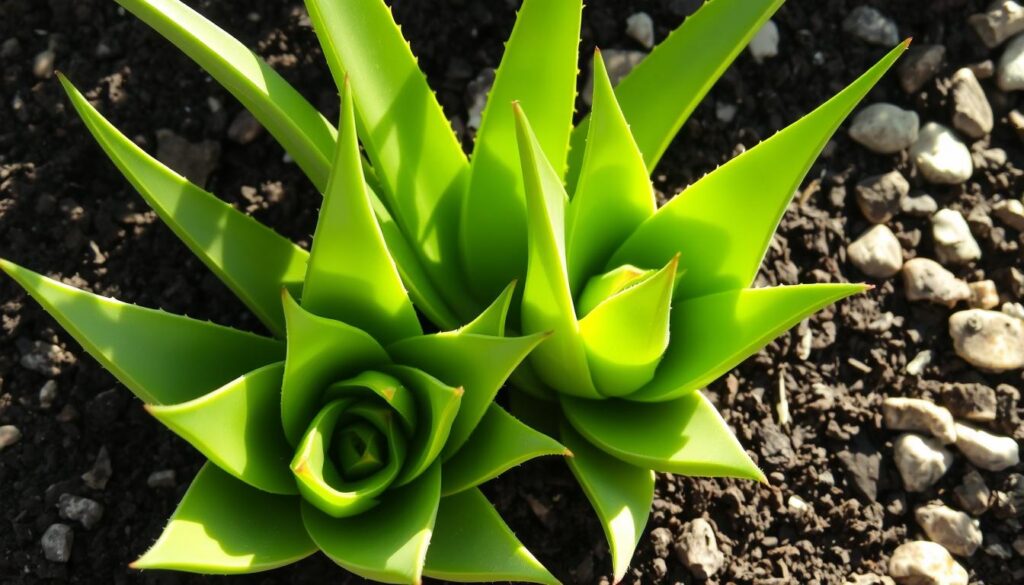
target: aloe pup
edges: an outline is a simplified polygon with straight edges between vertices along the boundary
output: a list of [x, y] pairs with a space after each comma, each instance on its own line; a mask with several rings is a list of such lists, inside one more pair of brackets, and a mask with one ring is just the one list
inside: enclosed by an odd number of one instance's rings
[[[279, 141], [326, 199], [310, 255], [162, 167], [121, 136], [65, 81], [76, 108], [116, 164], [172, 229], [254, 311], [278, 341], [92, 297], [5, 262], [3, 266], [161, 419], [210, 457], [165, 534], [137, 565], [220, 573], [261, 570], [296, 560], [318, 548], [355, 573], [382, 581], [417, 582], [421, 573], [459, 580], [554, 580], [513, 537], [474, 486], [529, 457], [573, 451], [568, 463], [595, 508], [610, 543], [614, 577], [624, 576], [650, 510], [655, 472], [765, 479], [700, 389], [816, 310], [865, 288], [854, 283], [750, 289], [774, 230], [806, 172], [839, 124], [907, 47], [901, 44], [839, 94], [803, 118], [694, 183], [661, 209], [656, 208], [649, 177], [678, 130], [708, 90], [783, 0], [710, 0], [614, 88], [599, 54], [595, 54], [593, 111], [573, 127], [582, 0], [524, 0], [495, 80], [471, 156], [466, 157], [383, 0], [307, 0], [306, 5], [344, 102], [341, 130], [326, 120], [259, 57], [178, 0], [117, 0], [178, 46], [237, 97]], [[261, 507], [280, 501], [282, 513], [248, 520], [287, 528], [256, 544], [225, 510]], [[523, 425], [491, 401], [510, 373], [515, 411], [558, 439], [558, 443]], [[424, 336], [416, 311], [444, 332]], [[375, 536], [356, 540], [339, 535], [362, 531]], [[210, 499], [239, 491], [216, 508]]]

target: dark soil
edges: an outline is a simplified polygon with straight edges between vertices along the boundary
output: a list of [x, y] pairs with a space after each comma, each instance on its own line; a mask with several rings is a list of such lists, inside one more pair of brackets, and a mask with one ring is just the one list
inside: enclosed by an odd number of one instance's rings
[[[88, 93], [115, 124], [149, 150], [156, 147], [155, 130], [165, 127], [192, 141], [211, 140], [223, 149], [207, 188], [299, 242], [310, 242], [319, 197], [268, 135], [244, 147], [226, 139], [226, 128], [242, 107], [174, 48], [109, 0], [0, 0], [0, 43], [15, 38], [19, 47], [0, 61], [0, 255], [99, 294], [256, 331], [260, 325], [144, 205], [74, 117], [56, 80], [33, 75], [33, 57], [53, 44], [57, 67]], [[675, 534], [690, 519], [705, 516], [714, 524], [727, 563], [712, 583], [839, 583], [856, 573], [886, 574], [887, 559], [898, 544], [923, 536], [913, 519], [913, 507], [936, 497], [949, 503], [967, 465], [960, 458], [939, 484], [924, 494], [905, 494], [890, 455], [894, 434], [881, 428], [880, 403], [884, 395], [936, 396], [945, 384], [971, 381], [999, 389], [1000, 415], [992, 430], [1024, 439], [1018, 398], [1022, 374], [984, 375], [956, 357], [946, 332], [947, 309], [906, 302], [898, 278], [810, 319], [815, 348], [807, 361], [796, 356], [797, 329], [784, 336], [708, 389], [771, 480], [771, 486], [660, 475], [650, 530], [663, 526]], [[9, 280], [0, 279], [0, 424], [15, 424], [25, 436], [0, 454], [0, 582], [8, 584], [63, 583], [345, 583], [358, 581], [319, 555], [292, 567], [254, 576], [227, 578], [133, 571], [126, 566], [155, 539], [201, 463], [201, 455], [145, 414], [140, 405]], [[744, 53], [689, 121], [656, 173], [656, 187], [667, 196], [807, 112], [866, 69], [884, 52], [843, 35], [839, 23], [858, 2], [851, 0], [791, 0], [776, 17], [782, 35], [781, 55], [759, 65]], [[846, 260], [845, 245], [869, 226], [854, 202], [852, 184], [866, 176], [897, 168], [944, 206], [968, 212], [999, 194], [1021, 194], [1022, 144], [1004, 119], [1021, 97], [997, 92], [990, 80], [984, 82], [998, 120], [988, 145], [1005, 149], [1009, 163], [977, 172], [965, 186], [941, 189], [925, 186], [904, 156], [873, 156], [840, 132], [807, 178], [804, 204], [793, 203], [767, 256], [759, 284], [864, 279]], [[490, 497], [530, 549], [567, 583], [607, 582], [610, 566], [602, 532], [585, 499], [560, 461], [532, 463], [487, 487]], [[467, 84], [484, 68], [496, 66], [513, 21], [516, 1], [393, 0], [394, 11], [449, 115], [464, 126]], [[336, 93], [299, 1], [188, 1], [266, 57], [329, 117], [336, 114]], [[966, 27], [966, 17], [985, 8], [982, 0], [870, 0], [899, 23], [901, 35], [947, 46], [946, 69], [916, 97], [903, 94], [893, 73], [868, 98], [916, 109], [924, 120], [950, 121], [942, 79], [961, 66], [995, 58]], [[699, 4], [698, 0], [594, 1], [584, 14], [581, 69], [593, 48], [639, 48], [624, 32], [625, 17], [640, 9], [653, 15], [659, 41]], [[45, 560], [39, 542], [44, 529], [59, 520], [55, 503], [64, 492], [92, 498], [106, 507], [101, 523], [88, 531], [76, 523], [72, 560], [65, 565]], [[1010, 268], [1024, 269], [1017, 232], [997, 229], [981, 237], [984, 260], [958, 274], [970, 280], [994, 279], [1007, 300], [1021, 300]], [[672, 553], [663, 561], [645, 534], [626, 583], [692, 583], [693, 579]], [[23, 350], [37, 340], [64, 347], [54, 405], [42, 409], [37, 395], [47, 378], [18, 365]], [[1024, 583], [1024, 559], [1002, 560], [980, 551], [962, 562], [976, 584]], [[900, 215], [890, 223], [909, 256], [933, 256], [928, 222]], [[1020, 523], [990, 511], [981, 518], [986, 544], [1013, 542]], [[91, 489], [80, 479], [105, 446], [114, 471], [104, 490]], [[793, 423], [780, 427], [774, 424], [780, 377], [788, 390]], [[905, 363], [926, 348], [936, 357], [920, 377], [905, 374]], [[176, 488], [150, 488], [146, 479], [153, 471], [175, 470]], [[723, 124], [715, 116], [715, 100], [739, 105], [736, 120]], [[991, 489], [1004, 488], [1008, 472], [982, 474]], [[813, 509], [801, 515], [786, 503], [795, 494]], [[869, 477], [856, 487], [856, 470]]]

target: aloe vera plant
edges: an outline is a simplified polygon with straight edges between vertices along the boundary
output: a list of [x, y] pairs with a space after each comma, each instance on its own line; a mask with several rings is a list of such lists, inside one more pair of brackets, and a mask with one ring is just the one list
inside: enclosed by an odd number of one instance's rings
[[[295, 561], [319, 548], [353, 572], [382, 581], [417, 582], [421, 573], [456, 580], [554, 581], [504, 526], [475, 486], [530, 457], [573, 451], [568, 463], [601, 520], [611, 548], [614, 576], [623, 577], [646, 521], [653, 495], [655, 472], [765, 479], [701, 389], [815, 310], [865, 289], [861, 284], [827, 284], [750, 288], [769, 241], [802, 178], [839, 124], [907, 47], [898, 46], [847, 88], [800, 120], [694, 183], [658, 210], [649, 177], [682, 124], [721, 74], [784, 0], [709, 0], [614, 88], [599, 53], [593, 56], [593, 111], [573, 127], [582, 0], [524, 0], [494, 83], [471, 156], [465, 155], [383, 0], [305, 0], [343, 103], [340, 128], [335, 128], [260, 58], [179, 0], [116, 0], [194, 59], [260, 120], [325, 197], [310, 255], [167, 169], [125, 139], [64, 79], [71, 101], [109, 156], [170, 227], [257, 314], [276, 340], [94, 297], [5, 262], [0, 264], [163, 421], [210, 458], [160, 540], [136, 565], [220, 573], [254, 571]], [[513, 411], [559, 441], [528, 428], [492, 401], [510, 374]], [[443, 332], [424, 335], [416, 311]]]

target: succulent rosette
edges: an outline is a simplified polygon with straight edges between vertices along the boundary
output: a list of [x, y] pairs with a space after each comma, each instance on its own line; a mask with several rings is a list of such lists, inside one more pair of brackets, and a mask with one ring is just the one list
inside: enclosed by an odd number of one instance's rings
[[[362, 172], [350, 91], [344, 94], [336, 154], [310, 254], [174, 174], [119, 133], [62, 77], [73, 104], [104, 149], [159, 212], [189, 230], [185, 240], [280, 338], [271, 338], [118, 302], [64, 285], [3, 260], [0, 266], [38, 300], [84, 347], [146, 403], [147, 410], [208, 458], [160, 538], [133, 566], [213, 573], [241, 573], [265, 570], [295, 562], [319, 550], [350, 571], [381, 582], [418, 583], [423, 574], [454, 580], [514, 580], [548, 583], [557, 582], [517, 540], [476, 486], [536, 456], [568, 454], [560, 444], [521, 423], [492, 401], [506, 378], [547, 335], [504, 336], [512, 284], [473, 321], [455, 331], [425, 334], [376, 221]], [[218, 237], [228, 232], [242, 248], [229, 251]]]

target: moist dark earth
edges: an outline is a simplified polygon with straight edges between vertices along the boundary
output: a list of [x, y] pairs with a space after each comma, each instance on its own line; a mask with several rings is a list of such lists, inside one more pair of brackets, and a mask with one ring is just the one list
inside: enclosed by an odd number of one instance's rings
[[[853, 185], [864, 177], [899, 169], [914, 189], [965, 215], [1000, 196], [1021, 196], [1022, 143], [1006, 119], [1021, 94], [999, 92], [990, 78], [982, 81], [996, 114], [995, 130], [973, 148], [1001, 147], [1008, 155], [957, 187], [934, 187], [921, 179], [906, 154], [877, 155], [854, 143], [841, 128], [809, 174], [772, 243], [757, 284], [868, 280], [875, 289], [825, 310], [806, 322], [814, 341], [808, 358], [797, 355], [803, 328], [793, 329], [706, 390], [769, 477], [771, 485], [659, 475], [653, 513], [625, 583], [698, 583], [663, 538], [700, 516], [712, 523], [726, 563], [709, 583], [841, 583], [855, 575], [886, 575], [888, 559], [898, 544], [925, 538], [912, 510], [929, 500], [954, 505], [953, 491], [969, 468], [961, 455], [937, 485], [920, 494], [906, 492], [892, 460], [894, 433], [882, 425], [881, 400], [888, 396], [937, 398], [952, 383], [980, 384], [997, 391], [999, 415], [987, 430], [1024, 440], [1020, 401], [1021, 371], [987, 375], [957, 357], [947, 332], [948, 308], [906, 301], [901, 278], [868, 279], [847, 261], [846, 246], [870, 226], [854, 200]], [[208, 141], [209, 190], [308, 247], [320, 197], [265, 132], [243, 146], [227, 134], [242, 106], [188, 59], [110, 0], [0, 0], [0, 191], [0, 255], [90, 291], [258, 332], [261, 326], [147, 208], [88, 135], [49, 71], [33, 71], [35, 55], [52, 48], [56, 65], [127, 135], [154, 153], [160, 128], [193, 142]], [[360, 582], [321, 555], [281, 570], [239, 578], [133, 571], [126, 566], [153, 542], [202, 462], [200, 455], [146, 414], [137, 401], [9, 280], [0, 278], [0, 424], [17, 426], [23, 438], [0, 452], [0, 583], [9, 584], [63, 583], [146, 584]], [[776, 16], [781, 38], [779, 55], [758, 65], [745, 51], [691, 117], [654, 174], [655, 187], [666, 197], [795, 120], [844, 86], [886, 52], [842, 33], [841, 21], [860, 1], [790, 0]], [[567, 583], [610, 582], [610, 560], [600, 525], [562, 462], [531, 462], [489, 485], [485, 491], [527, 546]], [[448, 114], [464, 137], [473, 78], [499, 61], [518, 1], [392, 0], [393, 10]], [[263, 0], [187, 1], [265, 57], [330, 118], [337, 114], [337, 95], [300, 2]], [[866, 1], [886, 13], [915, 44], [943, 44], [948, 52], [939, 76], [909, 96], [891, 72], [866, 99], [893, 103], [948, 126], [951, 114], [945, 81], [958, 68], [999, 57], [980, 42], [965, 20], [986, 7], [982, 0]], [[595, 0], [584, 12], [581, 55], [582, 82], [593, 48], [642, 49], [625, 31], [625, 18], [640, 10], [652, 15], [659, 42], [700, 4], [698, 0]], [[969, 571], [971, 583], [1024, 583], [1024, 560], [1011, 546], [1021, 526], [1011, 513], [992, 509], [979, 517], [986, 544], [975, 555], [957, 560]], [[1020, 301], [1023, 264], [1018, 232], [1010, 228], [976, 231], [983, 259], [955, 272], [968, 281], [993, 279], [1004, 301]], [[91, 529], [73, 521], [74, 543], [69, 563], [48, 562], [39, 543], [45, 529], [59, 519], [57, 503], [63, 493], [91, 498], [104, 507], [102, 518]], [[887, 223], [900, 240], [905, 258], [934, 255], [929, 219], [900, 214]], [[38, 342], [60, 346], [48, 377], [19, 364]], [[112, 473], [102, 490], [82, 480], [103, 450], [109, 454]], [[981, 475], [992, 490], [1006, 490], [1017, 467]], [[935, 357], [919, 376], [906, 373], [905, 365], [924, 349]], [[792, 422], [778, 424], [779, 380], [786, 386]], [[715, 102], [737, 105], [738, 113], [729, 123], [716, 117]], [[51, 405], [40, 403], [40, 390], [50, 378], [57, 383]], [[147, 481], [154, 472], [171, 470], [176, 477], [152, 488]], [[996, 557], [984, 548], [1000, 542], [1011, 558]], [[806, 501], [810, 510], [798, 511], [790, 496]]]

